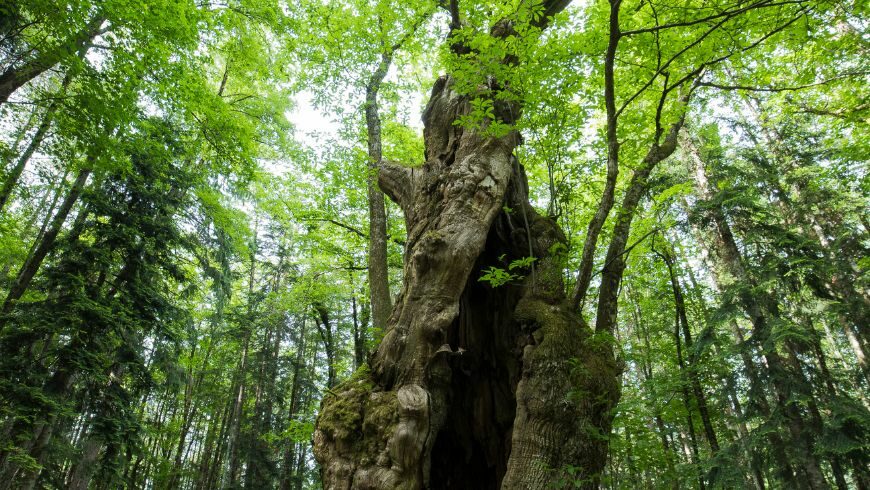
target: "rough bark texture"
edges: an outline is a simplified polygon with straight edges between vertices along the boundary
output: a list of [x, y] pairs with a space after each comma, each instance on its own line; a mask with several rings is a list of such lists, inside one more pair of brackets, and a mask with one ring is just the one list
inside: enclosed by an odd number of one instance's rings
[[[408, 232], [403, 283], [384, 338], [371, 361], [371, 368], [359, 371], [350, 381], [339, 385], [324, 398], [314, 437], [315, 456], [321, 465], [325, 489], [417, 488], [543, 488], [565, 482], [563, 471], [572, 465], [588, 486], [593, 485], [606, 460], [606, 439], [619, 391], [618, 368], [609, 344], [596, 340], [565, 300], [559, 257], [550, 255], [565, 238], [553, 222], [538, 215], [528, 203], [525, 177], [513, 154], [518, 138], [514, 132], [502, 138], [485, 137], [481, 131], [453, 125], [457, 117], [471, 110], [467, 98], [453, 90], [453, 81], [445, 76], [437, 81], [424, 114], [426, 164], [413, 169], [384, 164], [379, 173], [379, 186], [403, 208]], [[502, 266], [531, 253], [537, 258], [534, 271], [525, 271], [525, 279], [496, 288], [478, 281], [481, 269]]]

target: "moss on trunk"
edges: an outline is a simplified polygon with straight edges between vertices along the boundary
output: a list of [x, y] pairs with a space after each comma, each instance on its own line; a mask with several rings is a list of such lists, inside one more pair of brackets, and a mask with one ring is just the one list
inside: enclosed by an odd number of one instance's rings
[[[408, 232], [403, 284], [381, 344], [366, 369], [325, 396], [315, 432], [315, 455], [321, 465], [325, 489], [548, 488], [582, 481], [592, 487], [604, 465], [613, 407], [619, 395], [618, 367], [607, 339], [596, 338], [566, 301], [562, 276], [564, 236], [553, 221], [538, 214], [529, 203], [526, 176], [512, 153], [520, 138], [514, 132], [498, 139], [452, 123], [458, 116], [469, 112], [468, 98], [454, 91], [452, 79], [443, 76], [435, 85], [424, 115], [427, 163], [412, 170], [389, 164], [382, 166], [378, 180], [385, 193], [402, 207]], [[535, 260], [508, 283], [497, 287], [479, 280], [484, 269], [507, 268], [511, 262], [532, 256]]]

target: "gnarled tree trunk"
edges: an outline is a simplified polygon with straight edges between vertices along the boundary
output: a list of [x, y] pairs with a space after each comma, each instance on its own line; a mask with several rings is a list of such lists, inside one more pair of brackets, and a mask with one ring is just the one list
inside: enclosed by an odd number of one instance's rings
[[[424, 113], [426, 164], [412, 169], [384, 163], [379, 174], [380, 187], [403, 208], [408, 232], [403, 287], [392, 312], [384, 338], [371, 361], [371, 369], [359, 371], [352, 379], [334, 388], [324, 398], [314, 437], [315, 456], [321, 465], [325, 489], [400, 488], [480, 488], [528, 489], [580, 480], [593, 487], [604, 465], [613, 408], [619, 396], [618, 368], [609, 343], [598, 341], [565, 299], [558, 251], [565, 238], [554, 222], [537, 214], [528, 203], [526, 177], [512, 153], [519, 140], [515, 132], [499, 139], [452, 123], [470, 110], [468, 98], [458, 93], [449, 75], [437, 80]], [[481, 271], [491, 266], [504, 268], [513, 260], [534, 255], [534, 268], [512, 283], [495, 288], [478, 280]], [[575, 476], [565, 477], [570, 467]]]

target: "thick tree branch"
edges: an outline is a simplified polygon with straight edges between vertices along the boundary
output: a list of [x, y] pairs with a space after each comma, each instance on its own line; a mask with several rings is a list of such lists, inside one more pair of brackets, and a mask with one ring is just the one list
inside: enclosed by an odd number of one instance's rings
[[403, 166], [399, 164], [386, 161], [383, 161], [378, 170], [378, 184], [382, 191], [407, 212], [407, 207], [411, 204], [413, 197], [413, 186], [412, 169]]

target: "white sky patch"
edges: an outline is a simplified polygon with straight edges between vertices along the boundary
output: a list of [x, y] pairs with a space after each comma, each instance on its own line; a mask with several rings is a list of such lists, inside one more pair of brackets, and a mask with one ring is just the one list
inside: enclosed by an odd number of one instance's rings
[[328, 138], [338, 138], [342, 122], [328, 117], [314, 106], [314, 96], [312, 92], [306, 90], [296, 94], [294, 108], [286, 115], [295, 128], [297, 139], [307, 146], [317, 147], [322, 141], [324, 136]]

